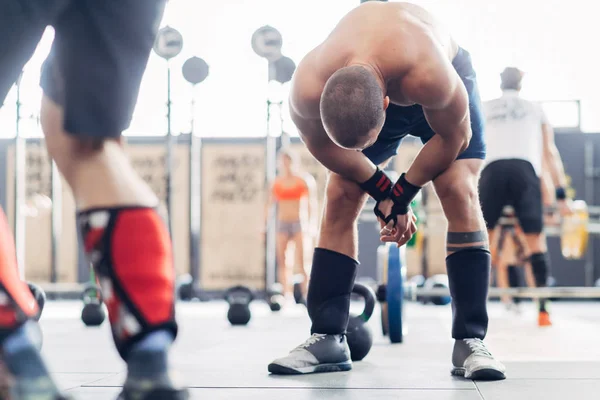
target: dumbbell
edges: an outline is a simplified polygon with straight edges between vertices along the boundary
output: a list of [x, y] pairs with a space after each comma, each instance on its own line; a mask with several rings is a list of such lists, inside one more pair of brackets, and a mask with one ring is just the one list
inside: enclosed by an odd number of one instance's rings
[[[426, 280], [426, 278], [422, 275], [414, 275], [409, 281], [409, 282], [412, 286], [418, 290], [419, 288], [423, 288], [425, 284]], [[421, 303], [426, 304], [427, 300], [422, 297], [424, 296], [418, 296], [417, 294], [417, 298], [416, 300]]]
[[176, 283], [176, 290], [178, 298], [183, 301], [190, 301], [196, 298], [195, 290], [193, 284], [193, 277], [189, 274], [184, 274], [177, 278]]
[[[445, 288], [449, 288], [449, 283], [448, 276], [443, 274], [438, 274], [432, 276], [426, 280], [424, 286], [423, 284], [423, 289]], [[448, 305], [451, 301], [451, 296], [432, 296], [427, 299], [435, 305]]]
[[351, 315], [348, 323], [346, 336], [351, 355], [352, 361], [360, 361], [367, 355], [371, 348], [373, 343], [373, 334], [371, 329], [367, 324], [373, 313], [376, 299], [376, 295], [369, 286], [359, 283], [355, 283], [352, 292], [359, 295], [364, 298], [365, 304], [364, 310], [360, 315], [356, 316]]
[[285, 301], [283, 294], [283, 286], [278, 283], [274, 283], [271, 287], [267, 294], [267, 302], [271, 310], [271, 311], [275, 312], [280, 311]]
[[246, 325], [251, 318], [251, 313], [249, 307], [250, 302], [255, 298], [252, 292], [249, 288], [240, 285], [231, 288], [226, 291], [224, 295], [225, 300], [228, 302], [229, 306], [227, 317], [229, 321], [232, 325]]
[[46, 300], [46, 295], [42, 288], [37, 285], [31, 282], [27, 282], [29, 289], [36, 300], [39, 309], [38, 312], [34, 318], [38, 322], [41, 317], [41, 316]]
[[88, 284], [82, 294], [82, 298], [84, 305], [81, 315], [81, 319], [86, 326], [101, 326], [107, 316], [103, 306], [103, 302], [100, 288], [96, 285], [92, 284]]

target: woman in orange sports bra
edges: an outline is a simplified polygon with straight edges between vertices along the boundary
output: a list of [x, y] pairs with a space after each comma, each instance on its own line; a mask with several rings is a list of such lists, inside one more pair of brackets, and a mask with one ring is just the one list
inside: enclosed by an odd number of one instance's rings
[[276, 243], [277, 279], [283, 288], [284, 296], [292, 296], [294, 286], [290, 282], [287, 265], [286, 254], [289, 243], [294, 243], [294, 266], [293, 270], [296, 280], [300, 284], [303, 299], [305, 297], [308, 279], [305, 269], [304, 257], [306, 249], [304, 240], [307, 233], [315, 235], [317, 225], [315, 180], [308, 174], [302, 174], [298, 171], [293, 154], [288, 150], [279, 151], [279, 169], [278, 174], [271, 186], [267, 204], [267, 214], [273, 204], [277, 204], [276, 213], [277, 226]]

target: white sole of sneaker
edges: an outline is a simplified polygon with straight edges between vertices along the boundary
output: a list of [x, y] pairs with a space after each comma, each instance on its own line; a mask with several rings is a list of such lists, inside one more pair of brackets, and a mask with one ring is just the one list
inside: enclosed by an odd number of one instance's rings
[[315, 366], [299, 368], [292, 368], [288, 367], [278, 364], [273, 363], [268, 365], [268, 371], [273, 374], [280, 375], [288, 375], [307, 374], [316, 373], [337, 372], [348, 371], [352, 369], [352, 364], [351, 360], [346, 362], [337, 363], [331, 364], [322, 364]]
[[497, 369], [489, 368], [483, 368], [476, 370], [467, 373], [465, 367], [452, 367], [451, 374], [455, 376], [460, 376], [466, 379], [476, 380], [481, 381], [489, 381], [502, 380], [506, 379], [505, 373]]

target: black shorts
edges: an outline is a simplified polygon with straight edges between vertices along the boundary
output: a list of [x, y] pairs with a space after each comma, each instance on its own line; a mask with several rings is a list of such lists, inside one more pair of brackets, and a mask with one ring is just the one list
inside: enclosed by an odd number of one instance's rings
[[490, 162], [483, 170], [479, 182], [479, 194], [484, 217], [488, 229], [493, 229], [502, 215], [504, 207], [509, 205], [513, 207], [517, 218], [522, 229], [525, 233], [541, 233], [543, 228], [543, 205], [541, 191], [541, 182], [530, 162], [519, 159], [507, 159]]
[[[419, 137], [424, 144], [435, 135], [425, 117], [422, 106], [416, 105], [406, 107], [390, 104], [386, 112], [386, 120], [377, 140], [373, 145], [362, 152], [375, 164], [380, 164], [396, 154], [403, 138], [408, 135]], [[452, 62], [453, 66], [460, 77], [468, 93], [472, 135], [469, 145], [456, 159], [485, 159], [486, 149], [484, 134], [484, 117], [475, 73], [470, 54], [460, 47]]]
[[71, 134], [100, 137], [116, 137], [129, 126], [138, 95], [139, 88], [163, 13], [166, 0], [4, 0], [0, 14], [0, 33], [4, 39], [0, 43], [0, 103], [3, 101], [24, 66], [32, 55], [46, 27], [54, 26], [55, 37], [51, 52], [43, 66], [41, 84], [45, 94], [64, 108], [64, 129]]

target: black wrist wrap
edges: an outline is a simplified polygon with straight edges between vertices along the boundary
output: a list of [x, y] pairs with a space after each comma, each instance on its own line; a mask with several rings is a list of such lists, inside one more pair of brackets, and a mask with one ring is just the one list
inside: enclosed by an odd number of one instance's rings
[[380, 202], [383, 200], [390, 198], [392, 183], [391, 179], [380, 169], [378, 167], [373, 176], [359, 186], [369, 194], [372, 198], [376, 200], [376, 204], [374, 210], [375, 215], [379, 218], [385, 219], [385, 216], [380, 212], [378, 207]]
[[394, 202], [393, 214], [398, 215], [403, 215], [407, 213], [409, 209], [410, 205], [412, 201], [417, 195], [421, 188], [410, 183], [405, 179], [405, 174], [402, 174], [393, 187], [391, 193], [391, 197]]
[[567, 196], [566, 195], [566, 191], [564, 187], [557, 187], [555, 192], [556, 194], [556, 199], [559, 200], [566, 200]]
[[392, 183], [390, 179], [381, 169], [377, 168], [377, 169], [373, 176], [359, 186], [365, 191], [374, 199], [378, 202], [390, 197], [390, 190], [392, 186]]

